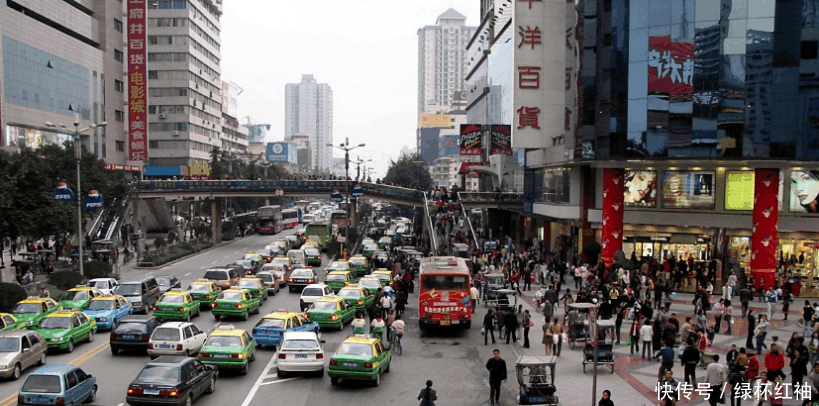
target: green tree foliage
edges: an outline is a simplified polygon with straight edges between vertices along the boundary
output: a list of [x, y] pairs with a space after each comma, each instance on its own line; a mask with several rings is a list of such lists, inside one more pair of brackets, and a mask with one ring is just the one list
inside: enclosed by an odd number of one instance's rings
[[13, 309], [16, 303], [27, 298], [27, 293], [25, 289], [16, 283], [0, 283], [0, 312], [10, 313]]
[[67, 290], [76, 286], [83, 282], [83, 277], [77, 272], [68, 270], [70, 271], [60, 271], [52, 273], [48, 277], [49, 284], [53, 285], [61, 290]]
[[221, 156], [220, 147], [213, 147], [211, 154], [210, 170], [211, 170], [210, 178], [216, 180], [224, 179], [226, 172], [225, 163]]
[[426, 190], [432, 185], [432, 178], [427, 167], [423, 162], [422, 157], [418, 153], [409, 155], [403, 155], [396, 161], [390, 161], [390, 166], [383, 182], [388, 184], [391, 183], [402, 187]]
[[84, 273], [88, 279], [101, 278], [109, 277], [112, 272], [112, 265], [106, 262], [94, 260], [84, 263]]

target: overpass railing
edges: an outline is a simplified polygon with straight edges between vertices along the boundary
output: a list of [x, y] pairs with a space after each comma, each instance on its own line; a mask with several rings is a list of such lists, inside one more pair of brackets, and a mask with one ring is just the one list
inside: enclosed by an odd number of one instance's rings
[[490, 203], [509, 204], [524, 203], [524, 197], [523, 193], [513, 192], [459, 192], [458, 194], [459, 198], [462, 203]]
[[[462, 213], [471, 233], [473, 241], [475, 245], [476, 249], [480, 247], [479, 242], [478, 244], [477, 236], [474, 229], [472, 224], [471, 219], [463, 204], [461, 204]], [[458, 192], [458, 198], [460, 202], [462, 198], [462, 193], [466, 192]]]
[[423, 191], [424, 206], [425, 220], [428, 225], [428, 229], [430, 237], [431, 247], [431, 252], [437, 253], [437, 248], [436, 232], [435, 227], [432, 221], [429, 210], [429, 202], [427, 198], [427, 194]]

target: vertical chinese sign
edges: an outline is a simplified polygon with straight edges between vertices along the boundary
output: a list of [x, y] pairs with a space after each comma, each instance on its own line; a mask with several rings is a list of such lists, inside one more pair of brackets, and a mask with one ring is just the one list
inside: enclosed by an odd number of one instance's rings
[[607, 268], [613, 263], [615, 254], [618, 250], [622, 250], [623, 238], [624, 208], [624, 170], [619, 168], [603, 169], [603, 200], [601, 242], [601, 258]]
[[128, 140], [129, 160], [136, 161], [144, 161], [148, 159], [147, 140], [148, 136], [147, 97], [147, 0], [127, 0], [128, 76], [128, 93], [129, 127]]
[[752, 220], [751, 260], [750, 265], [756, 286], [761, 286], [765, 287], [774, 286], [776, 266], [777, 262], [776, 257], [778, 244], [779, 190], [779, 169], [756, 169], [754, 183], [754, 202]]
[[512, 127], [512, 145], [516, 148], [546, 148], [547, 139], [564, 134], [565, 91], [565, 43], [566, 11], [567, 3], [563, 0], [516, 0], [514, 23], [512, 27], [515, 31], [514, 60], [514, 121]]
[[648, 90], [649, 94], [668, 94], [672, 100], [679, 99], [691, 99], [693, 95], [694, 49], [693, 43], [677, 42], [671, 42], [671, 35], [665, 36], [655, 36], [649, 37], [649, 56], [648, 61], [649, 69]]

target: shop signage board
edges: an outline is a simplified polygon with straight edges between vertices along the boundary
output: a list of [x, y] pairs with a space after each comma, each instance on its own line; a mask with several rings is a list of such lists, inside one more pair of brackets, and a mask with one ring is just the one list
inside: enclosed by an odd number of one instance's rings
[[148, 103], [147, 50], [147, 0], [128, 0], [127, 5], [127, 19], [128, 77], [128, 108], [129, 114], [128, 141], [129, 161], [146, 161], [148, 157]]
[[819, 171], [815, 170], [803, 170], [792, 170], [790, 173], [791, 180], [790, 207], [789, 211], [799, 213], [810, 213], [814, 214], [819, 213], [819, 184]]
[[352, 190], [351, 188], [350, 194], [352, 197], [356, 197], [356, 198], [360, 197], [364, 195], [364, 190], [360, 184], [355, 184], [355, 185]]
[[614, 261], [614, 255], [618, 250], [622, 250], [623, 240], [624, 234], [623, 230], [624, 202], [624, 185], [625, 181], [623, 169], [615, 168], [607, 168], [603, 170], [603, 198], [601, 254], [601, 258], [607, 267], [611, 265]]
[[339, 191], [338, 189], [334, 189], [330, 196], [330, 201], [336, 203], [340, 203], [344, 201], [344, 197], [343, 196]]
[[475, 155], [480, 156], [482, 153], [482, 147], [483, 135], [482, 126], [477, 124], [462, 124], [460, 128], [460, 134], [459, 143], [460, 155]]
[[757, 286], [773, 286], [777, 261], [778, 233], [779, 203], [779, 187], [780, 174], [778, 169], [755, 169], [754, 202], [751, 249], [751, 267]]
[[512, 156], [513, 152], [511, 145], [511, 129], [509, 125], [492, 125], [490, 128], [490, 155], [501, 154], [501, 155]]
[[665, 171], [663, 174], [662, 208], [685, 209], [706, 209], [710, 210], [714, 208], [715, 201], [714, 184], [715, 172], [711, 171]]

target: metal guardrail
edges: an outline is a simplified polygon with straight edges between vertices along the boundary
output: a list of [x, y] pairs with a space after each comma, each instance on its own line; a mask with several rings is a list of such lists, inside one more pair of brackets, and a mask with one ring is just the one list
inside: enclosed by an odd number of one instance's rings
[[485, 202], [508, 203], [524, 203], [524, 197], [523, 193], [509, 192], [459, 192], [458, 194], [459, 198], [462, 203], [480, 203]]
[[436, 232], [434, 226], [432, 222], [429, 210], [429, 203], [426, 192], [423, 193], [424, 205], [424, 209], [426, 221], [429, 225], [429, 230], [430, 238], [431, 244], [432, 242], [431, 252], [437, 252], [438, 246], [437, 247]]
[[[468, 226], [475, 244], [476, 250], [479, 246], [480, 247], [478, 242], [477, 237], [472, 224], [471, 221], [470, 217], [466, 211], [462, 203], [461, 205], [462, 213]], [[465, 193], [463, 192], [459, 192], [457, 193], [459, 201], [461, 201], [462, 197], [461, 198], [461, 193]]]

